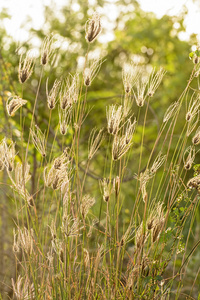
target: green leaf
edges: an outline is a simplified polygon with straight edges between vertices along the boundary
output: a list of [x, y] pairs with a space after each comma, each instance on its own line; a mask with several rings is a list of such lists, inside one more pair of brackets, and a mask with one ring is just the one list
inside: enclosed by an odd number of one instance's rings
[[200, 50], [196, 50], [195, 53], [199, 58], [200, 55]]
[[189, 55], [189, 58], [192, 59], [194, 55], [194, 53], [192, 51]]

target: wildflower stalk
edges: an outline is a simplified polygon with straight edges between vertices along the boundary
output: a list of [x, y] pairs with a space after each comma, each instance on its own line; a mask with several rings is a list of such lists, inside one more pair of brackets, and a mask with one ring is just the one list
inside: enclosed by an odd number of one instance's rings
[[[82, 75], [82, 79], [81, 83], [79, 96], [77, 104], [78, 104], [77, 107], [75, 114], [75, 125], [76, 123], [75, 129], [74, 136], [72, 144], [72, 152], [74, 149], [74, 157], [76, 165], [76, 180], [79, 181], [79, 185], [80, 187], [79, 170], [78, 172], [79, 168], [79, 142], [80, 130], [82, 119], [81, 120], [77, 118], [80, 118], [80, 115], [84, 116], [83, 115], [84, 111], [83, 113], [82, 106], [83, 106], [81, 102], [82, 92], [84, 82], [84, 78]], [[90, 44], [88, 44], [88, 45], [85, 57], [85, 61], [84, 65], [83, 72], [84, 73], [86, 66], [88, 58], [89, 48]], [[86, 90], [84, 103], [86, 102], [87, 88], [86, 86]], [[80, 202], [80, 197], [78, 194], [78, 190], [77, 192], [78, 200]]]
[[[31, 122], [30, 127], [31, 129], [33, 126], [33, 124], [35, 112], [37, 105], [38, 96], [41, 84], [41, 82], [43, 74], [43, 65], [41, 71], [38, 85], [36, 93], [35, 102], [34, 100], [34, 105], [33, 109]], [[25, 161], [25, 165], [27, 161], [27, 160], [29, 145], [30, 141], [31, 131], [29, 131], [28, 141], [27, 144], [26, 150]]]
[[142, 158], [143, 146], [144, 137], [145, 129], [147, 114], [149, 105], [149, 101], [150, 99], [148, 96], [148, 99], [145, 113], [143, 125], [142, 137], [141, 142], [140, 155], [139, 162], [138, 173], [138, 177], [140, 173], [140, 171]]

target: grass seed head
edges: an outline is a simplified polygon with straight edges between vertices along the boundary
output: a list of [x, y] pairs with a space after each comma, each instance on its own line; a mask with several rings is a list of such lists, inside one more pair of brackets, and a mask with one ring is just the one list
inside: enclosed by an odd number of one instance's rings
[[118, 108], [116, 105], [110, 105], [108, 109], [106, 108], [107, 126], [108, 132], [113, 135], [116, 135], [119, 130], [119, 128], [122, 118], [122, 108], [121, 104]]
[[104, 128], [100, 129], [98, 133], [96, 128], [93, 128], [90, 134], [88, 145], [88, 159], [91, 160], [92, 158], [98, 150], [104, 138]]
[[163, 120], [163, 123], [167, 122], [169, 119], [177, 113], [180, 103], [178, 102], [179, 101], [175, 102], [170, 105], [165, 113]]
[[162, 165], [165, 161], [166, 157], [166, 155], [161, 156], [163, 155], [162, 154], [160, 151], [154, 162], [153, 163], [152, 167], [150, 169], [150, 177], [154, 176], [154, 175], [157, 171]]
[[198, 175], [192, 178], [188, 181], [187, 186], [189, 189], [195, 189], [199, 190], [200, 188], [200, 175]]
[[61, 84], [61, 81], [56, 79], [54, 82], [52, 89], [51, 89], [49, 93], [48, 90], [48, 80], [47, 78], [46, 85], [46, 92], [48, 108], [52, 110], [53, 109], [54, 109], [58, 100], [58, 95]]
[[196, 133], [192, 139], [193, 146], [194, 144], [195, 146], [199, 144], [200, 142], [200, 128], [199, 126], [196, 132]]
[[110, 188], [109, 179], [105, 178], [104, 178], [100, 180], [99, 181], [100, 189], [103, 196], [103, 200], [106, 202], [108, 202], [110, 198], [110, 194], [112, 193], [112, 189], [110, 192]]
[[28, 51], [25, 57], [25, 59], [23, 59], [23, 54], [21, 54], [19, 63], [18, 76], [19, 82], [22, 84], [26, 82], [30, 77], [32, 75], [33, 69], [35, 62], [35, 60], [33, 56], [30, 51]]
[[49, 61], [49, 60], [53, 53], [53, 48], [52, 48], [54, 36], [53, 35], [49, 35], [45, 37], [42, 48], [41, 55], [41, 65], [46, 65]]
[[194, 100], [195, 93], [196, 92], [194, 92], [190, 100], [188, 108], [186, 115], [186, 121], [189, 122], [194, 118], [196, 114], [198, 114], [200, 103], [200, 98], [198, 94]]
[[83, 218], [84, 219], [85, 219], [88, 213], [90, 208], [95, 204], [95, 199], [89, 195], [85, 195], [82, 199], [80, 207], [81, 214]]
[[149, 86], [147, 91], [147, 95], [150, 97], [154, 97], [153, 96], [155, 92], [159, 86], [163, 78], [163, 77], [166, 73], [166, 71], [162, 68], [160, 68], [158, 72], [155, 75], [155, 69], [153, 69], [150, 75], [150, 79]]
[[1, 161], [7, 169], [8, 172], [12, 172], [14, 169], [14, 161], [16, 153], [15, 152], [15, 144], [12, 140], [11, 142], [9, 146], [8, 146], [6, 138], [4, 138], [1, 143], [0, 146], [2, 153], [1, 152], [2, 157]]
[[72, 111], [70, 107], [68, 110], [65, 110], [59, 109], [59, 120], [60, 128], [60, 132], [62, 135], [66, 135], [69, 127], [69, 124], [71, 119], [71, 115]]
[[75, 74], [74, 76], [69, 76], [71, 77], [67, 79], [66, 82], [62, 83], [62, 84], [59, 96], [60, 100], [60, 108], [63, 110], [71, 108], [74, 102], [76, 104], [78, 100], [79, 94], [79, 84], [80, 86], [79, 79], [79, 74]]
[[137, 122], [135, 118], [132, 124], [131, 119], [130, 117], [127, 122], [125, 133], [125, 140], [126, 144], [128, 144], [132, 141], [133, 135], [135, 131], [136, 124]]
[[97, 75], [103, 62], [102, 59], [94, 59], [89, 63], [89, 67], [86, 67], [83, 74], [84, 81], [84, 85], [88, 87], [89, 86], [90, 86], [92, 82]]
[[190, 146], [185, 150], [183, 158], [184, 165], [184, 167], [186, 170], [190, 170], [194, 161], [195, 157], [195, 148], [194, 146]]
[[24, 300], [35, 299], [35, 291], [33, 282], [32, 284], [31, 284], [28, 277], [22, 277], [19, 275], [16, 282], [15, 283], [13, 277], [11, 280], [13, 291], [14, 294], [17, 300]]
[[130, 94], [133, 87], [137, 80], [140, 75], [141, 69], [138, 65], [134, 65], [133, 63], [129, 64], [125, 63], [122, 70], [122, 79], [124, 87], [125, 92], [126, 94]]
[[9, 97], [6, 104], [6, 108], [9, 116], [14, 116], [15, 112], [21, 107], [27, 103], [27, 100], [24, 100], [18, 96], [13, 96]]
[[45, 143], [46, 145], [45, 140], [45, 133], [42, 133], [42, 132], [38, 126], [36, 125], [35, 124], [35, 128], [34, 130], [30, 129], [32, 137], [32, 140], [35, 147], [40, 153], [44, 158], [46, 156]]
[[151, 230], [152, 236], [151, 234], [152, 242], [152, 243], [156, 242], [160, 235], [162, 231], [164, 224], [165, 219], [163, 205], [160, 201], [156, 205], [155, 203], [151, 210], [149, 216], [147, 220], [147, 227], [150, 232]]
[[92, 43], [97, 37], [100, 34], [102, 26], [101, 27], [101, 22], [99, 14], [96, 12], [95, 12], [92, 17], [92, 18], [87, 21], [85, 25], [86, 37], [85, 35], [86, 40], [88, 43]]
[[130, 141], [127, 145], [126, 141], [126, 137], [125, 135], [121, 137], [116, 135], [115, 135], [112, 146], [112, 159], [115, 160], [119, 160], [121, 157], [125, 155], [128, 150], [129, 150], [132, 145], [132, 144]]

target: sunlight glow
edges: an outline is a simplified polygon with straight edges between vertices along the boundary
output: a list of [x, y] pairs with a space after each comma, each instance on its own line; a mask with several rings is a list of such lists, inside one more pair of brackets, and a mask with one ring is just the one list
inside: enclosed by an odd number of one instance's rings
[[[8, 8], [8, 12], [11, 16], [11, 19], [4, 19], [4, 25], [8, 34], [12, 36], [17, 42], [27, 41], [29, 38], [29, 30], [31, 27], [37, 30], [46, 27], [44, 16], [44, 6], [56, 3], [57, 13], [59, 13], [60, 8], [66, 4], [66, 0], [41, 0], [18, 0], [16, 5], [16, 0], [0, 0], [0, 11], [4, 8]], [[150, 0], [138, 0], [143, 10], [147, 12], [154, 12], [158, 18], [162, 17], [165, 14], [174, 15], [178, 15], [186, 9], [188, 10], [188, 14], [185, 19], [186, 32], [182, 32], [179, 34], [179, 38], [186, 41], [192, 33], [197, 34], [200, 41], [200, 28], [199, 24], [200, 14], [200, 8], [191, 0]], [[98, 12], [103, 16], [102, 19], [103, 27], [106, 28], [106, 33], [99, 37], [100, 42], [105, 43], [114, 39], [113, 28], [114, 30], [114, 20], [120, 15], [120, 11], [116, 8], [116, 0], [108, 0], [104, 8], [100, 7], [97, 8]], [[72, 6], [72, 10], [78, 12], [80, 7], [78, 3], [74, 1]], [[128, 6], [124, 8], [128, 11], [133, 8], [130, 0], [126, 0]], [[93, 12], [93, 8], [96, 3], [96, 0], [90, 0], [91, 8], [91, 13]], [[177, 30], [175, 22], [174, 26]], [[36, 41], [33, 42], [36, 46]], [[48, 28], [46, 28], [47, 32]]]

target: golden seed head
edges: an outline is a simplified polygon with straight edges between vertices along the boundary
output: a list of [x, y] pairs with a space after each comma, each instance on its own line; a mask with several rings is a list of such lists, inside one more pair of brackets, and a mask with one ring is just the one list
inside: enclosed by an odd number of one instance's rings
[[66, 135], [66, 134], [68, 130], [71, 118], [72, 109], [69, 107], [68, 106], [68, 110], [63, 110], [59, 108], [59, 120], [60, 128], [60, 132], [62, 135]]
[[80, 207], [81, 214], [83, 218], [84, 219], [85, 219], [88, 213], [90, 208], [94, 205], [95, 201], [95, 199], [89, 195], [85, 195], [82, 199]]
[[152, 236], [151, 234], [152, 239], [152, 243], [154, 243], [159, 237], [162, 231], [164, 223], [165, 218], [164, 215], [163, 204], [159, 202], [158, 203], [154, 204], [154, 205], [151, 209], [149, 216], [147, 220], [147, 226], [148, 230], [152, 232]]
[[190, 179], [187, 184], [187, 187], [191, 189], [195, 189], [199, 190], [200, 186], [200, 175], [197, 175], [197, 176]]
[[46, 85], [46, 92], [48, 108], [52, 110], [53, 109], [54, 109], [58, 100], [58, 95], [61, 83], [61, 81], [56, 79], [54, 82], [54, 83], [52, 88], [49, 93], [48, 90], [48, 80], [47, 78]]
[[35, 63], [35, 59], [34, 59], [32, 54], [31, 54], [29, 50], [26, 55], [24, 61], [23, 58], [23, 54], [21, 54], [19, 63], [18, 76], [19, 82], [22, 84], [26, 82], [30, 77], [33, 71], [33, 68]]
[[195, 135], [192, 140], [193, 145], [198, 145], [200, 142], [200, 127], [198, 127], [198, 128]]
[[166, 71], [162, 68], [160, 68], [157, 73], [155, 73], [155, 69], [153, 69], [150, 75], [150, 80], [148, 89], [147, 94], [150, 97], [152, 97], [159, 86], [163, 78], [163, 77], [166, 73]]
[[141, 71], [141, 68], [137, 65], [132, 64], [134, 63], [129, 64], [125, 63], [122, 70], [122, 77], [124, 88], [126, 94], [130, 94], [133, 87], [137, 80], [140, 75]]
[[110, 198], [110, 196], [113, 190], [112, 191], [109, 179], [104, 178], [104, 179], [99, 180], [100, 189], [103, 196], [103, 200], [106, 202], [108, 202]]
[[104, 128], [100, 129], [98, 133], [96, 128], [93, 128], [90, 134], [88, 145], [88, 159], [91, 160], [92, 158], [98, 150], [104, 138], [104, 132], [103, 134]]
[[76, 104], [78, 100], [79, 94], [79, 74], [75, 74], [74, 76], [70, 76], [66, 81], [62, 83], [61, 90], [59, 95], [60, 101], [60, 108], [63, 110], [71, 108], [73, 104]]
[[26, 299], [35, 299], [35, 291], [33, 282], [32, 285], [28, 277], [22, 277], [19, 275], [16, 282], [15, 283], [13, 278], [11, 278], [11, 280], [13, 292], [17, 300]]
[[49, 61], [49, 60], [53, 53], [53, 48], [52, 48], [54, 36], [53, 35], [49, 35], [45, 37], [42, 48], [41, 57], [41, 65], [46, 65]]
[[35, 124], [35, 129], [30, 129], [32, 137], [32, 140], [35, 147], [40, 153], [44, 158], [46, 156], [45, 143], [46, 145], [45, 138], [45, 131], [43, 134], [42, 132], [38, 126], [36, 125]]
[[126, 141], [126, 137], [125, 135], [121, 137], [116, 135], [115, 135], [112, 146], [112, 159], [114, 160], [118, 160], [129, 150], [132, 145], [132, 144], [130, 141], [127, 145]]
[[89, 66], [85, 68], [83, 75], [84, 81], [84, 85], [88, 87], [89, 86], [90, 86], [92, 82], [97, 75], [103, 62], [105, 62], [101, 60], [103, 59], [93, 59], [89, 62]]
[[195, 158], [195, 148], [194, 146], [190, 146], [185, 150], [183, 158], [184, 165], [184, 168], [187, 170], [191, 169], [193, 163]]
[[179, 101], [175, 102], [170, 105], [165, 113], [163, 120], [164, 124], [166, 122], [173, 116], [177, 113], [179, 106], [179, 102], [177, 102]]
[[92, 18], [87, 21], [85, 25], [86, 36], [85, 37], [88, 43], [92, 43], [97, 37], [100, 34], [102, 26], [101, 27], [101, 22], [99, 14], [96, 12], [95, 12], [92, 17]]
[[18, 96], [10, 96], [7, 101], [6, 106], [7, 111], [9, 116], [14, 116], [15, 112], [21, 107], [27, 103], [27, 102], [28, 101], [24, 100]]
[[107, 126], [108, 132], [111, 134], [116, 135], [119, 130], [119, 128], [122, 118], [122, 108], [121, 104], [118, 108], [116, 105], [110, 105], [108, 109], [106, 108]]

